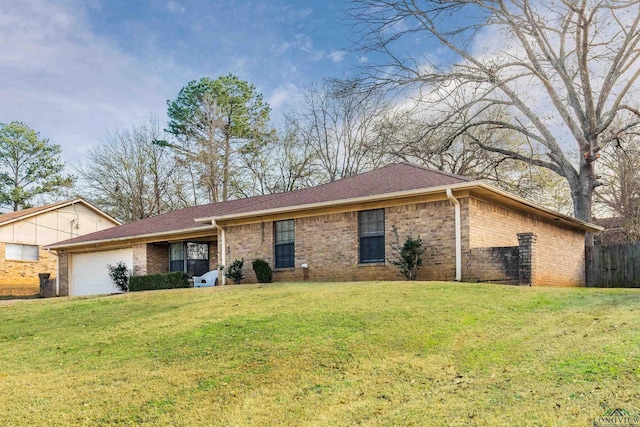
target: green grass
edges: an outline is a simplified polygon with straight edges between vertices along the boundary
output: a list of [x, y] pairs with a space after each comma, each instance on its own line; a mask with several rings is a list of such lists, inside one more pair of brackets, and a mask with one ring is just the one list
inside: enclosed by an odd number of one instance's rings
[[367, 425], [562, 426], [589, 425], [609, 407], [640, 411], [640, 292], [636, 290], [546, 289], [488, 285], [409, 282], [370, 282], [360, 283], [247, 285], [149, 292], [106, 297], [22, 301], [0, 306], [0, 425]]

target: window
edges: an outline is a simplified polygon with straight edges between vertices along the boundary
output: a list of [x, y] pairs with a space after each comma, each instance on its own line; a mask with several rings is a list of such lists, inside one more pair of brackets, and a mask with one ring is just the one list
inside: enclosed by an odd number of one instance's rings
[[294, 220], [285, 220], [283, 221], [276, 221], [274, 224], [275, 258], [275, 268], [289, 268], [295, 266], [295, 237]]
[[359, 212], [358, 218], [359, 234], [359, 263], [376, 263], [385, 261], [385, 248], [384, 225], [384, 209], [376, 209], [378, 210], [363, 211]]
[[199, 276], [204, 274], [209, 271], [209, 246], [205, 243], [186, 242], [186, 249], [187, 258], [186, 273], [190, 276]]
[[209, 245], [206, 243], [188, 242], [170, 243], [169, 252], [169, 269], [171, 272], [176, 271], [184, 271], [189, 277], [202, 275], [209, 271]]
[[170, 250], [169, 248], [170, 256], [170, 269], [169, 267], [170, 272], [177, 271], [185, 271], [184, 264], [185, 264], [184, 249], [184, 241], [179, 243], [174, 243], [170, 244]]
[[39, 247], [36, 245], [10, 244], [6, 244], [5, 251], [5, 259], [8, 260], [31, 261], [39, 261]]

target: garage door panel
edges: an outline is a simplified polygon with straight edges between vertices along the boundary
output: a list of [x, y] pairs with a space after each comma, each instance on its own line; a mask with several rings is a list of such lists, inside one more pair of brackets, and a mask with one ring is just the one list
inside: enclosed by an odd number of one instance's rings
[[120, 292], [112, 282], [108, 273], [107, 264], [115, 265], [119, 262], [124, 262], [130, 270], [133, 265], [133, 252], [132, 248], [114, 250], [88, 253], [72, 254], [71, 277], [71, 290], [70, 294], [75, 296], [84, 295], [107, 294]]

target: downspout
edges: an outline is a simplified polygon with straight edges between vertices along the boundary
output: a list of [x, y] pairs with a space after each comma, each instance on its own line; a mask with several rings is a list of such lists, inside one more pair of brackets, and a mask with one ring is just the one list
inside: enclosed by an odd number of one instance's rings
[[450, 188], [446, 188], [446, 194], [449, 199], [454, 206], [455, 216], [455, 241], [456, 263], [456, 272], [455, 281], [461, 281], [462, 271], [462, 256], [461, 233], [461, 221], [460, 204], [458, 200], [454, 197]]
[[[222, 227], [217, 224], [215, 220], [212, 220], [212, 225], [216, 227], [219, 231], [219, 237], [220, 237], [219, 241], [221, 248], [221, 258], [219, 264], [226, 268], [226, 235], [225, 231]], [[226, 285], [226, 276], [224, 270], [222, 273], [222, 277], [220, 282], [222, 285]]]

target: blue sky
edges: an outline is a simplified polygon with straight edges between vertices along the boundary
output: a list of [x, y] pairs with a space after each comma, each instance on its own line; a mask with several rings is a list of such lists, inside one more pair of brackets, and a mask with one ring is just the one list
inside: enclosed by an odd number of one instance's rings
[[206, 76], [214, 78], [231, 73], [254, 84], [274, 110], [272, 116], [275, 120], [305, 86], [328, 77], [345, 77], [357, 64], [360, 56], [347, 50], [351, 43], [343, 9], [347, 3], [342, 1], [249, 0], [245, 1], [193, 0], [0, 0], [0, 122], [23, 121], [52, 142], [62, 146], [64, 159], [71, 166], [81, 160], [88, 149], [98, 143], [107, 132], [136, 125], [150, 113], [157, 114], [163, 124], [166, 120], [166, 100], [175, 98], [179, 90], [191, 80]]

